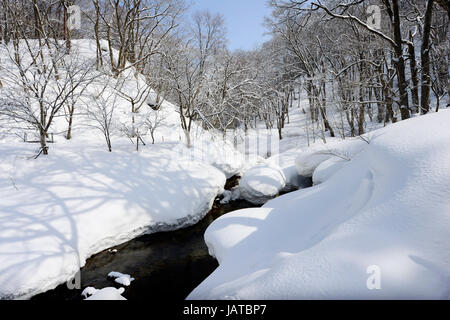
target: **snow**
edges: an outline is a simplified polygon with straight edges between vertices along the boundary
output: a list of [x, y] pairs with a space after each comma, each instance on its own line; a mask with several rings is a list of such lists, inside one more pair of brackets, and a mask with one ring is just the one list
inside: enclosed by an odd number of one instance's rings
[[273, 164], [269, 163], [264, 163], [247, 170], [241, 179], [239, 185], [239, 190], [241, 197], [250, 202], [256, 204], [262, 204], [279, 193], [286, 185], [286, 179], [282, 170]]
[[93, 287], [87, 287], [82, 291], [81, 295], [85, 298], [89, 298], [88, 297], [93, 295], [94, 294], [99, 291], [99, 290]]
[[126, 289], [122, 288], [117, 289], [113, 287], [108, 287], [99, 290], [94, 289], [86, 293], [91, 294], [92, 291], [92, 295], [91, 295], [84, 300], [128, 300], [122, 296], [122, 294], [125, 290]]
[[[210, 225], [205, 234], [205, 240], [211, 254], [218, 258], [220, 266], [189, 295], [189, 299], [450, 299], [450, 143], [450, 111], [445, 111], [399, 122], [371, 133], [369, 143], [344, 142], [333, 144], [333, 151], [341, 155], [351, 153], [347, 160], [326, 162], [330, 157], [299, 156], [296, 164], [299, 169], [319, 170], [316, 177], [320, 183], [312, 187], [284, 195], [268, 202], [261, 208], [240, 210], [222, 216]], [[367, 285], [372, 282], [373, 270], [379, 270], [380, 290]]]
[[114, 278], [116, 283], [126, 286], [128, 286], [132, 283], [131, 282], [135, 280], [136, 279], [132, 278], [129, 274], [123, 274], [119, 272], [113, 271], [108, 274], [108, 277]]

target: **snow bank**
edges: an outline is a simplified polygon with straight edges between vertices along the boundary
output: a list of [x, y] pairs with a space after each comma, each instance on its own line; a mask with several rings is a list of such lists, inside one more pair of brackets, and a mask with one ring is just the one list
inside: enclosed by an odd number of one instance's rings
[[[214, 222], [206, 231], [205, 238], [210, 251], [220, 261], [220, 266], [189, 295], [188, 299], [417, 299], [450, 299], [450, 139], [450, 111], [444, 111], [400, 122], [373, 132], [370, 144], [364, 143], [359, 152], [320, 184], [282, 196], [270, 201], [261, 208], [242, 210], [227, 214]], [[344, 152], [348, 146], [343, 142], [342, 149], [336, 144], [336, 150]], [[380, 286], [374, 288], [371, 284], [377, 283], [376, 276]]]
[[246, 200], [255, 204], [262, 204], [264, 203], [278, 194], [280, 190], [284, 188], [286, 184], [286, 179], [282, 170], [273, 164], [268, 163], [266, 164], [260, 164], [246, 171], [240, 181], [239, 186], [240, 195]]
[[210, 165], [177, 159], [174, 155], [143, 151], [138, 153], [116, 151], [112, 153], [98, 151], [98, 147], [72, 144], [51, 149], [50, 155], [33, 160], [27, 160], [26, 155], [33, 154], [32, 145], [0, 143], [0, 298], [27, 297], [51, 289], [72, 277], [92, 254], [122, 243], [142, 234], [176, 229], [196, 223], [209, 211], [216, 196], [222, 192], [226, 180], [224, 174]]

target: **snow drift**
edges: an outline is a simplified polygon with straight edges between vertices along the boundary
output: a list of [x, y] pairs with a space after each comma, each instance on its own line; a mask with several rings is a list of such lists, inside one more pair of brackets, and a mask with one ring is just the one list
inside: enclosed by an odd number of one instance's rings
[[[360, 143], [353, 157], [331, 170], [332, 175], [323, 175], [324, 181], [316, 186], [291, 193], [270, 201], [260, 209], [249, 209], [233, 212], [218, 219], [206, 230], [205, 237], [211, 254], [217, 257], [221, 265], [189, 295], [189, 299], [450, 299], [450, 112], [445, 111], [404, 121], [373, 132], [367, 142]], [[379, 270], [380, 289], [369, 290], [370, 271]], [[303, 165], [300, 157], [296, 167], [311, 168], [311, 161]], [[341, 152], [347, 150], [347, 143], [343, 143]], [[314, 167], [328, 159], [322, 158]], [[339, 152], [339, 143], [333, 146]]]

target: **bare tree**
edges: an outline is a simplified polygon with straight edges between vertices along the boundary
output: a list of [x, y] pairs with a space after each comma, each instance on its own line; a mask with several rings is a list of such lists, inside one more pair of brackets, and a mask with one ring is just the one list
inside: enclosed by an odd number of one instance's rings
[[94, 128], [101, 132], [105, 139], [108, 151], [112, 153], [112, 145], [111, 138], [114, 127], [114, 113], [117, 103], [118, 96], [115, 92], [121, 84], [119, 81], [115, 81], [110, 79], [109, 75], [100, 75], [99, 80], [91, 85], [96, 87], [91, 89], [90, 92], [91, 92], [90, 96], [81, 99], [85, 107], [88, 122], [87, 126]]

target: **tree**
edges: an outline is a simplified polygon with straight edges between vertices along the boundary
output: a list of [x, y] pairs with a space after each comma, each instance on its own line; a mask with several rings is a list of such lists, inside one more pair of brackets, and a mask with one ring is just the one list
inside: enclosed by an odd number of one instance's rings
[[105, 75], [99, 74], [95, 83], [93, 83], [95, 89], [91, 92], [90, 96], [81, 99], [85, 107], [88, 122], [87, 126], [94, 128], [101, 132], [105, 139], [108, 151], [112, 153], [112, 145], [111, 138], [115, 125], [113, 121], [114, 119], [114, 113], [117, 103], [118, 96], [116, 93], [117, 89], [121, 86], [121, 82], [112, 80], [108, 74]]

